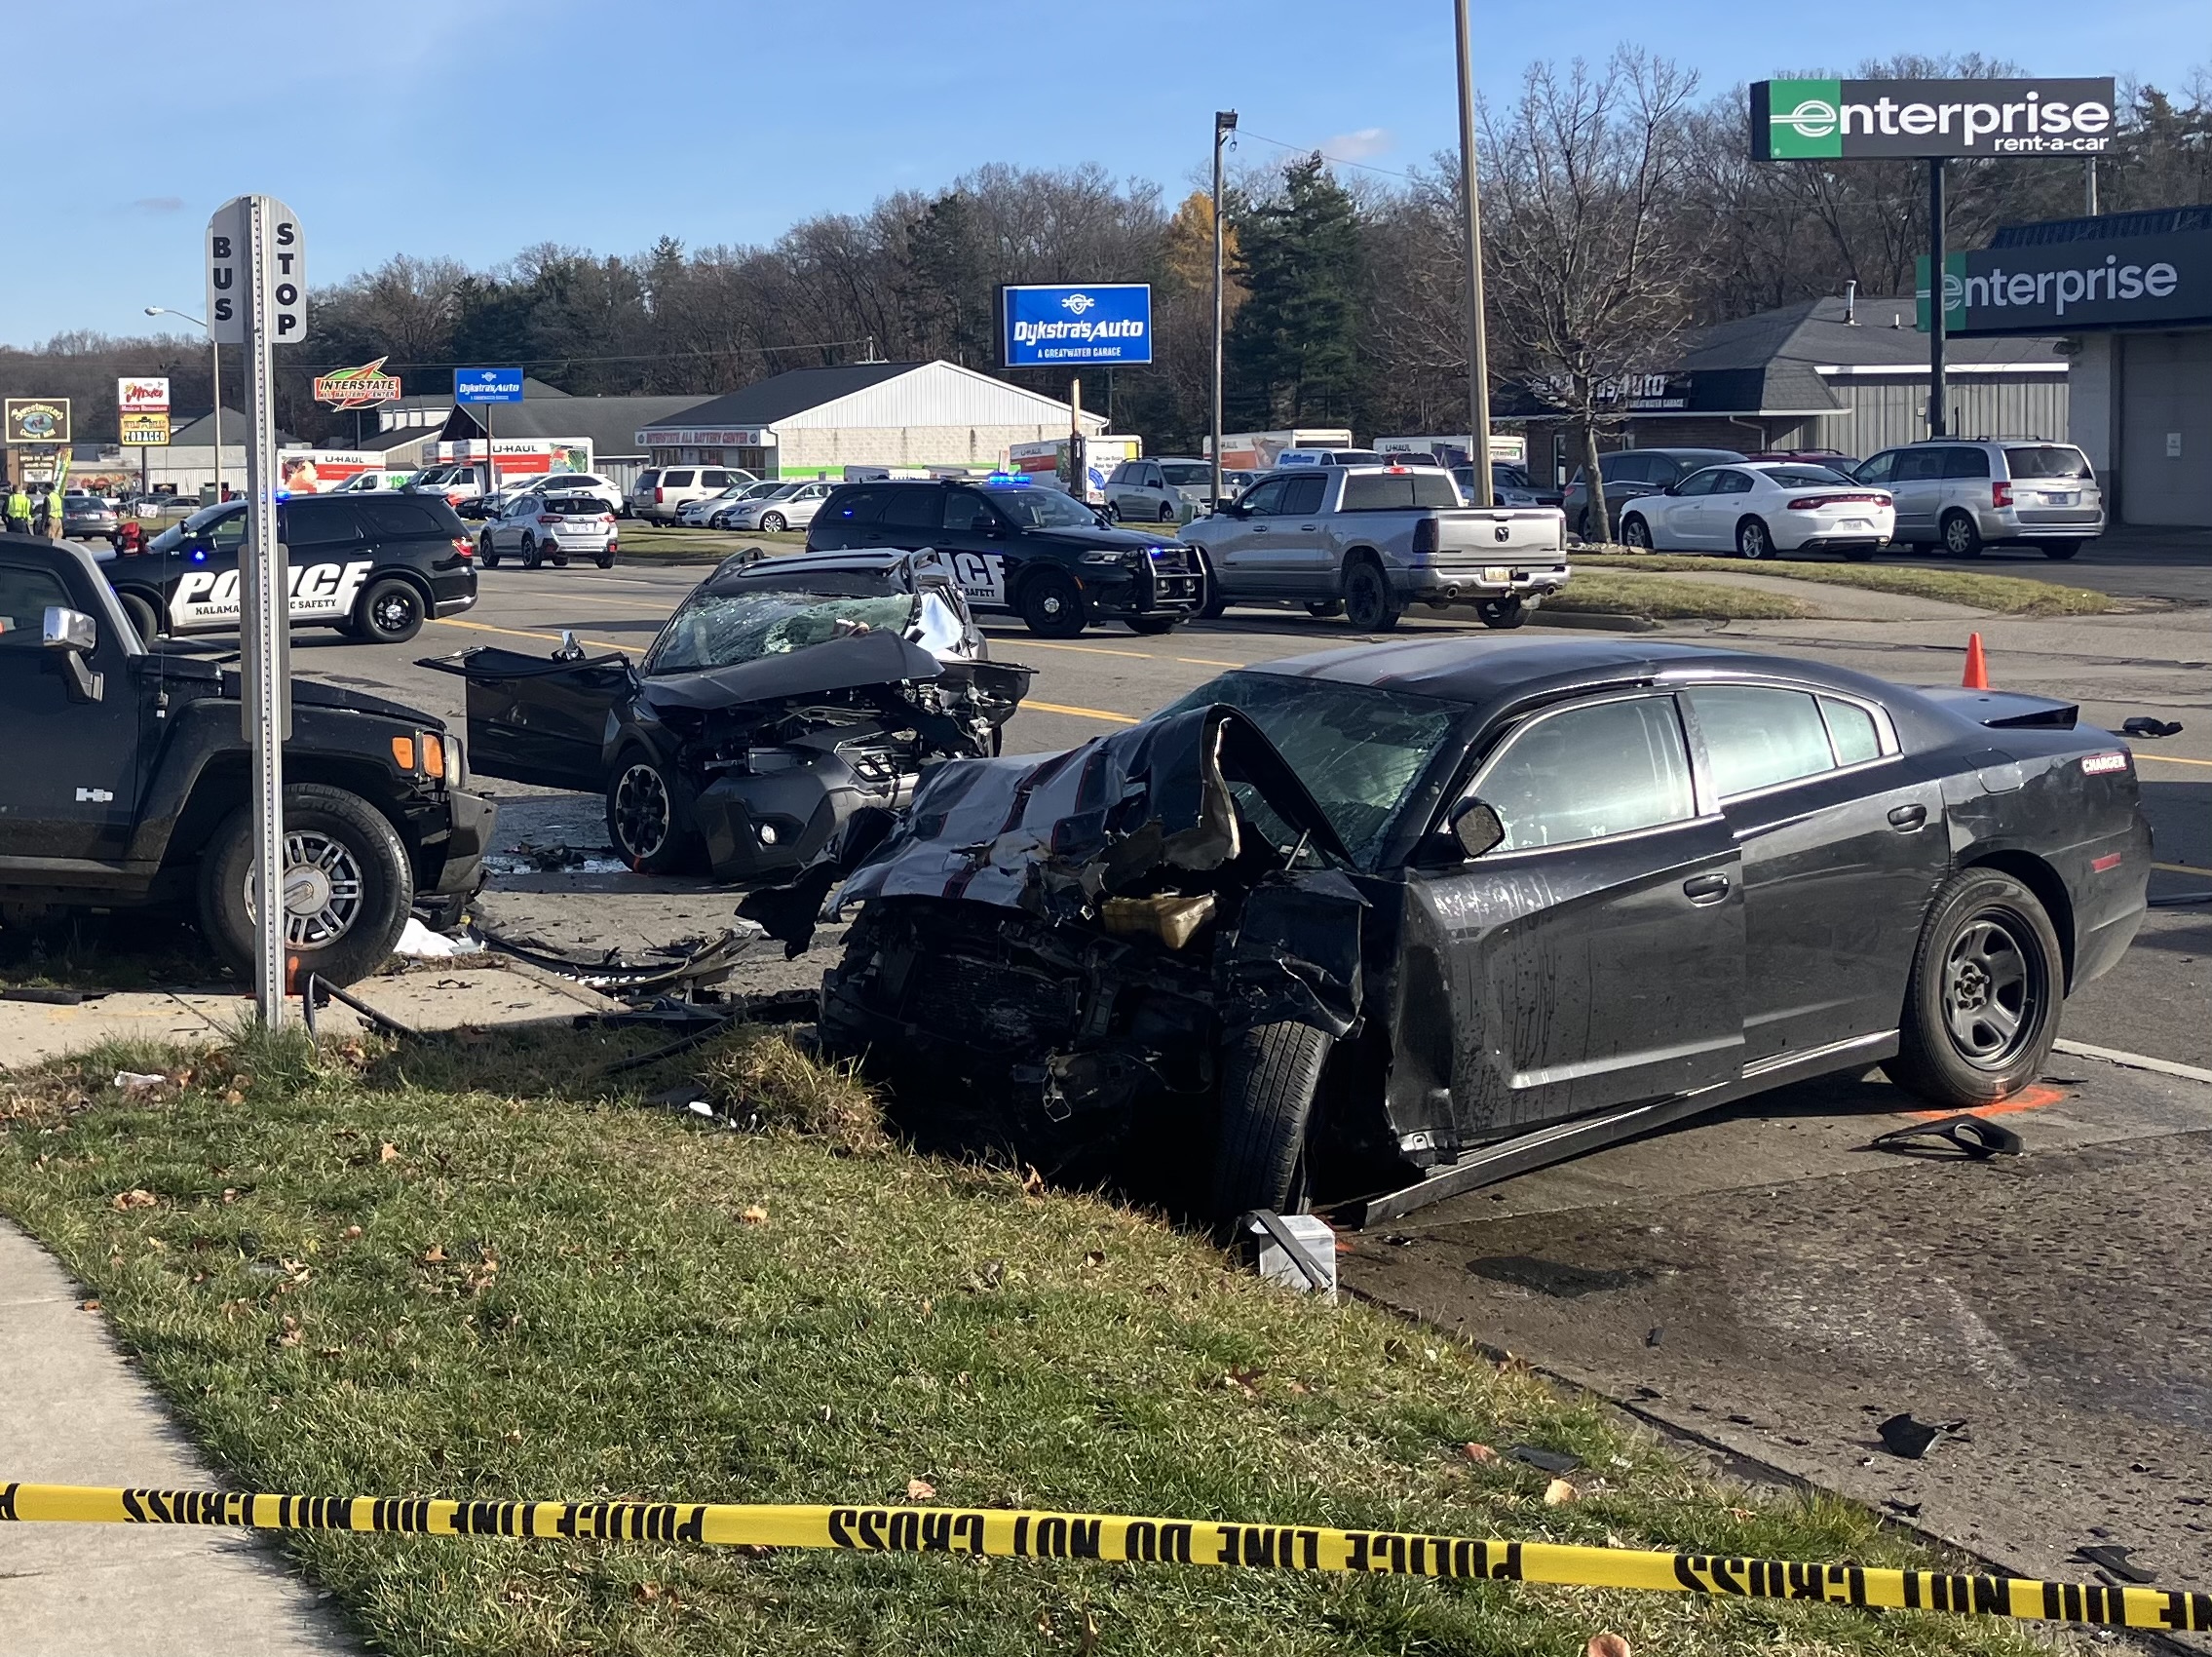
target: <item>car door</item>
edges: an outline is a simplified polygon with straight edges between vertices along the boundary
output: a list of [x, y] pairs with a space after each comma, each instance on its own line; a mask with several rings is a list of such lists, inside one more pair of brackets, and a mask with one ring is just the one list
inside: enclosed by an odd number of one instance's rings
[[1744, 1059], [1752, 1066], [1832, 1048], [1896, 1028], [1926, 901], [1951, 868], [1939, 780], [1922, 777], [1900, 751], [1888, 713], [1876, 703], [1825, 689], [1736, 682], [1687, 685], [1681, 699], [1702, 745], [1712, 784], [1741, 857], [1745, 937]]
[[629, 659], [618, 652], [574, 663], [489, 646], [424, 661], [419, 665], [465, 677], [469, 764], [474, 773], [556, 789], [596, 792], [607, 784], [602, 754], [611, 714], [632, 696], [638, 684]]
[[1331, 478], [1317, 470], [1288, 480], [1272, 555], [1273, 581], [1289, 596], [1310, 600], [1330, 599], [1339, 596], [1338, 560], [1335, 543], [1321, 511]]
[[1890, 486], [1896, 515], [1895, 540], [1926, 544], [1936, 539], [1936, 520], [1941, 497], [1944, 448], [1938, 445], [1918, 445], [1895, 451]]
[[1636, 509], [1645, 516], [1656, 549], [1701, 549], [1709, 547], [1711, 496], [1720, 475], [1717, 469], [1707, 468], [1681, 480], [1675, 494], [1656, 493], [1639, 499]]
[[915, 545], [934, 545], [941, 550], [968, 604], [973, 609], [1003, 609], [1008, 607], [1009, 583], [1008, 551], [1012, 541], [1007, 523], [978, 490], [956, 488], [907, 491], [920, 502], [908, 511], [935, 509], [936, 521]]
[[1286, 492], [1294, 478], [1278, 476], [1257, 482], [1238, 501], [1236, 514], [1214, 520], [1220, 529], [1206, 540], [1206, 551], [1225, 592], [1245, 595], [1273, 594], [1275, 541], [1281, 535]]
[[[0, 557], [0, 769], [9, 779], [0, 869], [17, 859], [114, 859], [123, 856], [136, 805], [141, 709], [131, 654], [104, 612], [86, 610], [91, 595], [74, 595], [58, 573], [36, 559]], [[85, 664], [99, 681], [95, 700], [79, 700], [61, 651], [43, 645], [44, 616], [51, 606], [92, 613], [97, 629], [97, 645]]]
[[1504, 737], [1468, 790], [1498, 811], [1506, 838], [1482, 857], [1409, 875], [1408, 948], [1431, 952], [1450, 990], [1452, 1109], [1463, 1139], [1473, 1140], [1595, 1110], [1690, 1092], [1735, 1078], [1741, 1058], [1744, 937], [1737, 852], [1726, 821], [1697, 790], [1681, 717], [1671, 694], [1636, 693], [1575, 703], [1533, 715]]

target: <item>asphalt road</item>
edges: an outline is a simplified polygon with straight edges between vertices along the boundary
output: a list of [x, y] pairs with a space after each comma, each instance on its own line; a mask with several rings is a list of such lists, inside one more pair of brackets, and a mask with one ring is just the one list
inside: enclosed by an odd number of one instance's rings
[[[1387, 1231], [1351, 1238], [1343, 1273], [1351, 1288], [1603, 1392], [1660, 1423], [1873, 1504], [2002, 1563], [2040, 1574], [2087, 1575], [2067, 1553], [2089, 1541], [2134, 1546], [2147, 1569], [2186, 1586], [2212, 1581], [2212, 1357], [2202, 1314], [2212, 1258], [2200, 1197], [2212, 1173], [2212, 1083], [2060, 1052], [2040, 1088], [1998, 1108], [2026, 1140], [2027, 1155], [1978, 1163], [1868, 1150], [1918, 1107], [1874, 1071], [1763, 1096], [1731, 1112], [1420, 1212]], [[2212, 891], [2212, 646], [2203, 612], [2154, 607], [2100, 619], [1981, 623], [1999, 685], [2079, 699], [2086, 717], [2111, 726], [2139, 712], [2184, 720], [2180, 737], [2135, 746], [2160, 860], [2155, 893]], [[549, 650], [563, 628], [589, 646], [639, 650], [703, 569], [492, 571], [474, 612], [433, 624], [408, 647], [366, 647], [300, 634], [294, 669], [461, 717], [462, 681], [413, 662], [486, 642]], [[1054, 642], [992, 622], [994, 653], [1039, 669], [1032, 698], [1008, 730], [1012, 751], [1054, 750], [1102, 733], [1244, 663], [1358, 641], [1346, 625], [1255, 610], [1148, 639], [1112, 628]], [[2155, 909], [2121, 968], [2069, 1003], [2063, 1038], [2212, 1072], [2211, 906]], [[730, 919], [732, 894], [698, 882], [518, 869], [496, 878], [481, 906], [504, 930], [591, 948], [711, 934]], [[1791, 622], [1699, 629], [1719, 641], [1828, 659], [1907, 682], [1956, 683], [1962, 646], [1957, 621]], [[505, 799], [503, 844], [604, 846], [598, 800], [495, 784]], [[1908, 1409], [1925, 1422], [1964, 1424], [1919, 1462], [1882, 1448], [1875, 1424]], [[808, 958], [748, 960], [739, 982], [751, 988], [814, 983], [837, 946], [831, 931]], [[1422, 616], [1407, 631], [1481, 629]], [[2202, 582], [2205, 572], [2184, 564], [2173, 586]], [[2078, 576], [2095, 564], [2020, 571]]]

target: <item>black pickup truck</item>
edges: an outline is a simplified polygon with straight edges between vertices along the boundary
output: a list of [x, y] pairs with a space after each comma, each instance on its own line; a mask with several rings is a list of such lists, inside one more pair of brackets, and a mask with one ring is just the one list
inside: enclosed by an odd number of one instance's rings
[[[193, 903], [210, 944], [232, 966], [249, 971], [255, 932], [247, 896], [254, 851], [248, 746], [241, 732], [241, 680], [233, 668], [147, 650], [90, 553], [70, 543], [0, 534], [0, 920], [19, 920], [55, 907], [113, 908]], [[411, 911], [449, 926], [477, 887], [496, 814], [492, 801], [466, 789], [461, 747], [439, 720], [391, 702], [309, 680], [292, 681], [293, 734], [285, 747], [287, 936], [302, 968], [342, 984], [367, 974], [386, 958]]]

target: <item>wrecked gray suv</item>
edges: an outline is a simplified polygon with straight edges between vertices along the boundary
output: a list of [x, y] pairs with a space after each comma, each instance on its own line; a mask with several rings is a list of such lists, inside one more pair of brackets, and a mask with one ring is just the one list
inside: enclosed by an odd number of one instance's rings
[[[1216, 1218], [1367, 1193], [1367, 1221], [1798, 1080], [1883, 1062], [1901, 1087], [1953, 1110], [1990, 1102], [2033, 1081], [2050, 1050], [2064, 994], [2115, 963], [2142, 919], [2150, 844], [2125, 746], [2064, 704], [2028, 696], [1910, 689], [1813, 662], [1640, 641], [1444, 638], [1359, 647], [1231, 672], [1138, 725], [1056, 755], [952, 761], [930, 775], [902, 819], [878, 816], [851, 839], [841, 903], [864, 906], [822, 987], [821, 1038], [890, 1083], [898, 1118], [932, 1137], [964, 1116], [1048, 1172], [1087, 1178], [1096, 1167], [1192, 1171], [1191, 1206]], [[835, 869], [740, 906], [789, 944], [803, 942]]]
[[477, 773], [554, 788], [604, 792], [609, 838], [618, 856], [641, 873], [706, 870], [740, 885], [783, 878], [833, 849], [856, 812], [903, 806], [930, 762], [998, 751], [1004, 724], [1026, 694], [1032, 670], [991, 660], [953, 576], [928, 554], [864, 552], [724, 561], [683, 600], [636, 665], [620, 651], [592, 657], [571, 645], [547, 657], [483, 646], [419, 664], [465, 677], [470, 753]]

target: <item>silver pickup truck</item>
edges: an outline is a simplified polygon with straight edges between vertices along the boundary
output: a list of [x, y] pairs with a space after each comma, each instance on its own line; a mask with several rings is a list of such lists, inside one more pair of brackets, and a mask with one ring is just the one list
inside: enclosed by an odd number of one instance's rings
[[1280, 469], [1257, 481], [1237, 501], [1185, 528], [1182, 538], [1201, 549], [1206, 577], [1205, 617], [1240, 600], [1301, 600], [1314, 616], [1345, 615], [1361, 631], [1388, 631], [1408, 604], [1447, 605], [1471, 601], [1487, 627], [1517, 628], [1543, 599], [1568, 583], [1563, 516], [1556, 508], [1468, 508], [1449, 473], [1437, 468], [1359, 465]]

